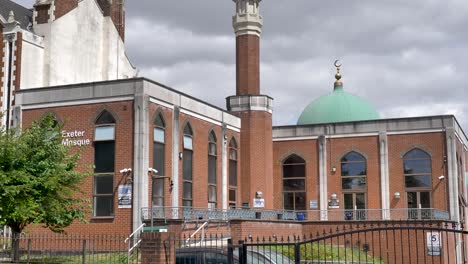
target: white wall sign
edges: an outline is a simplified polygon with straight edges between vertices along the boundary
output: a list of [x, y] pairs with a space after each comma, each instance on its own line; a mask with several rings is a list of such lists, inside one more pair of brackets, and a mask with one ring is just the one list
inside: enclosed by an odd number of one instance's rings
[[310, 200], [309, 203], [309, 208], [312, 209], [318, 209], [318, 200]]
[[430, 232], [426, 233], [426, 238], [428, 253], [429, 256], [440, 256], [441, 254], [441, 244], [440, 233], [438, 232]]
[[92, 141], [88, 138], [84, 138], [85, 136], [85, 131], [80, 131], [76, 130], [72, 131], [62, 130], [62, 144], [66, 146], [81, 146], [90, 145]]
[[265, 200], [263, 199], [253, 199], [253, 207], [256, 208], [264, 208], [265, 206]]
[[131, 208], [132, 206], [132, 186], [130, 185], [119, 185], [118, 192], [118, 208]]

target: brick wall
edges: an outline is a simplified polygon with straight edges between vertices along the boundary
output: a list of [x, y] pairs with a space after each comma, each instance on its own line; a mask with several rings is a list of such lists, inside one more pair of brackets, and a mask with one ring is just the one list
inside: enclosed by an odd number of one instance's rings
[[271, 113], [259, 111], [238, 112], [238, 116], [241, 118], [241, 138], [240, 149], [242, 164], [240, 171], [240, 182], [242, 185], [241, 196], [242, 202], [249, 203], [251, 207], [255, 197], [255, 193], [259, 191], [263, 193], [266, 208], [273, 208], [273, 166], [272, 121]]
[[[438, 178], [441, 175], [446, 175], [446, 168], [444, 163], [445, 143], [443, 133], [427, 133], [425, 134], [393, 135], [388, 136], [389, 156], [389, 167], [391, 208], [407, 208], [407, 203], [404, 182], [402, 156], [414, 147], [419, 147], [429, 152], [432, 157], [432, 206], [441, 210], [448, 210], [445, 189], [445, 181], [441, 182]], [[378, 137], [374, 136], [368, 137], [342, 138], [327, 139], [327, 166], [328, 196], [332, 193], [338, 194], [340, 201], [340, 209], [343, 209], [343, 193], [341, 183], [341, 158], [350, 151], [355, 151], [361, 154], [366, 158], [367, 172], [367, 198], [367, 209], [381, 209], [380, 160]], [[306, 201], [319, 200], [319, 187], [318, 148], [316, 139], [295, 141], [274, 142], [274, 155], [273, 159], [274, 165], [274, 202], [275, 208], [283, 208], [282, 193], [282, 161], [290, 155], [297, 154], [306, 160]], [[401, 198], [396, 200], [393, 196], [394, 192], [400, 192]], [[332, 167], [336, 167], [336, 172], [332, 172]]]
[[69, 12], [74, 9], [78, 6], [78, 0], [56, 0], [55, 3], [55, 12], [54, 10], [55, 19], [58, 19]]
[[[427, 152], [431, 155], [432, 161], [431, 167], [432, 169], [432, 191], [431, 195], [432, 207], [448, 211], [448, 194], [446, 193], [447, 181], [441, 181], [437, 178], [442, 175], [447, 175], [446, 165], [444, 161], [445, 151], [445, 133], [427, 133], [425, 134], [397, 135], [392, 135], [388, 136], [388, 145], [389, 167], [390, 182], [391, 208], [407, 208], [407, 200], [405, 190], [405, 184], [403, 170], [403, 155], [415, 147], [418, 147]], [[401, 198], [396, 200], [392, 195], [396, 192], [400, 192]]]
[[[104, 234], [109, 233], [127, 235], [131, 233], [132, 229], [132, 209], [119, 209], [117, 204], [118, 188], [119, 184], [126, 184], [126, 176], [119, 173], [119, 170], [123, 168], [133, 168], [133, 101], [126, 101], [101, 104], [93, 104], [33, 110], [27, 110], [23, 112], [23, 124], [29, 124], [34, 120], [39, 118], [48, 112], [52, 112], [65, 123], [64, 130], [71, 131], [76, 130], [85, 132], [83, 139], [89, 139], [93, 142], [94, 136], [94, 121], [104, 108], [114, 115], [116, 120], [115, 137], [115, 162], [114, 185], [114, 217], [106, 218], [94, 218], [91, 213], [86, 217], [90, 224], [84, 224], [77, 221], [65, 230], [71, 234]], [[83, 147], [80, 160], [81, 169], [91, 171], [90, 166], [94, 164], [94, 152], [93, 143]], [[91, 173], [84, 181], [82, 185], [83, 197], [89, 199], [91, 205], [93, 198], [93, 174]], [[44, 228], [36, 227], [35, 232], [48, 232]], [[74, 147], [73, 150], [78, 150], [78, 147]]]
[[319, 193], [319, 179], [318, 156], [318, 149], [317, 140], [303, 140], [299, 141], [293, 141], [273, 142], [273, 148], [274, 184], [274, 208], [283, 208], [283, 176], [282, 165], [283, 161], [293, 154], [295, 154], [303, 158], [306, 162], [306, 201], [315, 200], [319, 201], [320, 194]]
[[51, 5], [49, 4], [45, 5], [41, 5], [37, 6], [34, 7], [36, 12], [37, 12], [37, 16], [35, 17], [36, 21], [34, 21], [38, 24], [43, 24], [48, 23], [48, 22], [50, 18], [49, 12]]
[[253, 35], [242, 35], [237, 37], [236, 38], [236, 74], [237, 72], [236, 81], [236, 95], [258, 95], [260, 92], [260, 47], [259, 49], [260, 41], [260, 37]]
[[[208, 204], [208, 137], [210, 132], [212, 131], [216, 134], [217, 140], [217, 208], [222, 208], [221, 200], [222, 170], [222, 147], [228, 147], [228, 142], [223, 146], [222, 127], [194, 117], [181, 113], [180, 116], [180, 136], [179, 140], [180, 144], [179, 152], [183, 152], [183, 129], [188, 122], [192, 128], [193, 134], [193, 162], [192, 177], [193, 183], [192, 187], [193, 207], [200, 207], [207, 208]], [[180, 198], [179, 203], [182, 204], [183, 190], [182, 186], [183, 180], [183, 160], [179, 160], [179, 168]], [[239, 140], [239, 134], [240, 133], [228, 130], [227, 133], [227, 138], [229, 139], [233, 137]]]

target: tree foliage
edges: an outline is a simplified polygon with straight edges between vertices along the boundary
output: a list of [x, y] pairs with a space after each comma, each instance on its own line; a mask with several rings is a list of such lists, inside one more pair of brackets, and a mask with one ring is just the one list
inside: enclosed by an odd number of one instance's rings
[[89, 207], [89, 202], [80, 197], [80, 184], [87, 174], [76, 169], [79, 156], [78, 152], [72, 153], [70, 148], [61, 144], [62, 138], [61, 133], [62, 125], [58, 124], [52, 115], [47, 115], [21, 131], [13, 129], [0, 131], [0, 225], [8, 225], [15, 233], [21, 233], [28, 224], [39, 223], [55, 232], [61, 232], [75, 220], [85, 221], [85, 217]]

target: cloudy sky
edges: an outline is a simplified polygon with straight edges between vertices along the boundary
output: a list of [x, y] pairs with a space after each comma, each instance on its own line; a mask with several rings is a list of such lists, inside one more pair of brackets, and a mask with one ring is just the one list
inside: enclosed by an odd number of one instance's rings
[[[337, 57], [343, 62], [342, 74], [346, 90], [370, 100], [384, 118], [429, 115], [454, 114], [468, 133], [468, 13], [468, 0], [359, 0], [350, 1], [328, 0], [269, 0], [261, 2], [261, 10], [264, 20], [261, 48], [261, 91], [275, 98], [274, 125], [294, 125], [303, 108], [313, 100], [332, 91], [335, 70], [332, 64]], [[127, 21], [126, 36], [127, 52], [133, 63], [140, 71], [140, 75], [163, 83], [220, 107], [225, 107], [225, 97], [235, 94], [235, 44], [231, 17], [234, 11], [234, 3], [230, 0], [127, 0]], [[30, 6], [33, 1], [24, 0], [19, 2]]]

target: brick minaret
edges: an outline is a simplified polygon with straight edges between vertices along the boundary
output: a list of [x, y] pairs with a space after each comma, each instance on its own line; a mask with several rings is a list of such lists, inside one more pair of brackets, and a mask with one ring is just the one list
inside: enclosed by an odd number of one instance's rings
[[273, 203], [272, 134], [272, 97], [260, 94], [260, 38], [263, 21], [259, 11], [259, 4], [261, 0], [233, 0], [236, 4], [236, 13], [233, 17], [233, 25], [236, 36], [236, 95], [227, 98], [227, 109], [241, 118], [241, 139], [240, 150], [241, 158], [239, 179], [241, 190], [240, 203], [248, 203], [252, 208], [254, 199], [261, 193], [265, 201], [265, 208], [273, 208]]

